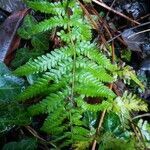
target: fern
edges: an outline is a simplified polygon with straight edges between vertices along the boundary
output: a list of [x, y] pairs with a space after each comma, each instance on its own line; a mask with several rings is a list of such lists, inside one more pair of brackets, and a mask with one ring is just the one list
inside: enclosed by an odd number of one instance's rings
[[113, 108], [116, 113], [117, 111], [118, 117], [119, 115], [121, 122], [122, 120], [122, 124], [126, 126], [127, 125], [129, 120], [131, 120], [131, 117], [130, 113], [136, 111], [146, 111], [148, 110], [147, 105], [147, 104], [135, 95], [134, 96], [131, 92], [129, 95], [127, 91], [125, 91], [122, 97], [117, 97], [114, 102], [115, 102], [114, 107], [115, 108]]
[[[54, 29], [56, 29], [56, 34], [62, 42], [61, 47], [50, 51], [51, 52], [31, 60], [24, 65], [16, 69], [13, 73], [19, 76], [38, 75], [39, 77], [33, 84], [28, 86], [17, 98], [17, 100], [23, 102], [38, 96], [42, 95], [43, 99], [36, 103], [29, 106], [28, 111], [31, 116], [35, 116], [41, 114], [46, 114], [47, 116], [41, 128], [45, 132], [51, 135], [52, 142], [57, 143], [61, 149], [62, 148], [72, 144], [74, 148], [80, 146], [85, 150], [95, 138], [96, 130], [93, 126], [91, 130], [91, 126], [86, 124], [83, 120], [86, 112], [98, 112], [104, 110], [111, 110], [117, 102], [116, 95], [112, 90], [108, 88], [108, 83], [111, 83], [115, 81], [114, 75], [118, 70], [117, 65], [111, 64], [110, 60], [99, 50], [96, 44], [91, 42], [92, 36], [91, 27], [86, 17], [83, 17], [83, 13], [78, 2], [74, 0], [70, 1], [66, 0], [65, 1], [52, 3], [45, 1], [27, 1], [27, 4], [32, 8], [37, 11], [48, 14], [49, 18], [47, 18], [43, 21], [35, 25], [26, 28], [22, 31], [31, 37], [36, 35], [45, 33], [45, 31], [50, 32]], [[144, 105], [137, 107], [138, 104], [142, 104], [140, 100], [136, 102], [133, 97], [133, 103], [125, 102], [123, 98], [122, 101], [123, 105], [115, 108], [120, 112], [122, 106], [127, 108], [128, 112], [132, 110], [147, 110]], [[88, 97], [94, 97], [100, 101], [97, 103], [91, 104], [87, 102]], [[136, 107], [132, 104], [135, 102]], [[85, 148], [82, 144], [85, 143]], [[114, 102], [113, 99], [116, 99]]]

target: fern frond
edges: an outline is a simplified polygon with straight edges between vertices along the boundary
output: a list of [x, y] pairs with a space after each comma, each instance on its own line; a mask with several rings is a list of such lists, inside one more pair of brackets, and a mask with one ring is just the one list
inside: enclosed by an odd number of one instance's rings
[[26, 75], [42, 72], [52, 68], [53, 67], [55, 67], [60, 61], [64, 60], [68, 60], [70, 55], [73, 55], [70, 53], [72, 53], [69, 47], [62, 47], [64, 48], [56, 49], [55, 50], [51, 52], [51, 54], [44, 55], [35, 59], [32, 61], [27, 62], [26, 64], [20, 67], [14, 71], [14, 74], [21, 76]]
[[92, 139], [90, 137], [91, 135], [90, 131], [82, 127], [76, 126], [75, 128], [74, 126], [72, 133], [72, 137], [74, 141], [88, 141]]
[[76, 91], [81, 94], [83, 94], [87, 96], [96, 97], [103, 97], [110, 98], [108, 97], [114, 98], [116, 96], [112, 90], [111, 90], [103, 84], [97, 80], [97, 79], [93, 77], [93, 75], [88, 72], [84, 73], [85, 74], [80, 73], [78, 74], [77, 79], [78, 82], [82, 84], [76, 84], [75, 91]]
[[62, 103], [65, 98], [66, 97], [68, 96], [67, 92], [63, 91], [63, 92], [52, 93], [49, 95], [44, 99], [38, 103], [29, 107], [28, 110], [29, 112], [32, 116], [45, 113], [45, 114], [50, 113], [57, 109], [58, 107], [62, 105]]
[[73, 144], [73, 146], [74, 150], [84, 150], [88, 149], [90, 144], [89, 141], [79, 141], [81, 142], [77, 142]]
[[39, 94], [41, 94], [45, 92], [49, 86], [51, 80], [54, 80], [50, 77], [45, 75], [43, 77], [38, 79], [34, 84], [30, 86], [22, 93], [18, 95], [17, 100], [20, 101], [25, 101], [27, 99], [33, 98], [35, 96]]
[[81, 28], [77, 27], [77, 25], [74, 27], [73, 27], [71, 32], [67, 33], [63, 30], [62, 30], [56, 34], [61, 37], [62, 41], [69, 43], [70, 42], [70, 38], [67, 37], [71, 37], [73, 40], [82, 41], [91, 40], [92, 36], [91, 30], [89, 30], [90, 28], [89, 26], [85, 26], [87, 25], [83, 23], [84, 24], [84, 28], [80, 29]]
[[107, 73], [105, 69], [98, 67], [100, 68], [95, 69], [91, 68], [88, 68], [87, 71], [91, 73], [94, 77], [98, 79], [99, 81], [109, 83], [113, 82], [114, 80], [112, 76], [109, 76], [111, 75]]
[[112, 64], [111, 63], [109, 59], [107, 59], [107, 57], [100, 52], [98, 50], [96, 47], [97, 46], [93, 43], [87, 42], [82, 42], [78, 43], [80, 45], [77, 45], [77, 53], [79, 53], [98, 63], [98, 64], [111, 71], [117, 70], [117, 66]]
[[55, 111], [51, 114], [49, 114], [49, 115], [45, 121], [41, 129], [42, 130], [46, 132], [47, 133], [56, 135], [62, 133], [63, 131], [64, 129], [65, 131], [66, 126], [64, 125], [63, 127], [62, 124], [63, 120], [67, 118], [65, 117], [69, 117], [67, 116], [69, 115], [63, 106], [59, 106], [56, 111]]
[[[26, 32], [32, 36], [36, 34], [42, 33], [50, 30], [53, 28], [58, 27], [56, 26], [67, 28], [67, 26], [70, 20], [66, 17], [64, 18], [61, 16], [56, 16], [50, 19], [47, 19], [35, 25], [30, 28], [26, 29]], [[61, 21], [61, 25], [60, 23]]]
[[122, 108], [127, 109], [125, 110], [129, 112], [134, 111], [147, 111], [147, 104], [142, 100], [134, 95], [130, 93], [129, 95], [127, 91], [123, 94], [123, 95], [122, 99], [121, 97], [116, 98], [116, 102], [120, 105], [117, 106], [120, 106], [120, 111]]
[[[28, 1], [26, 2], [28, 6], [37, 11], [39, 11], [43, 13], [49, 14], [60, 15], [64, 15], [65, 13], [65, 9], [63, 8], [65, 8], [67, 4], [67, 0], [63, 0], [63, 2], [58, 2], [50, 3], [46, 1]], [[71, 7], [75, 6], [74, 5], [74, 1], [71, 1], [68, 6]]]
[[143, 101], [135, 96], [136, 95], [128, 94], [127, 90], [123, 95], [123, 97], [117, 97], [114, 102], [114, 104], [113, 111], [118, 114], [123, 125], [126, 127], [128, 126], [128, 121], [131, 120], [131, 116], [130, 114], [131, 112], [140, 111], [147, 111], [147, 104]]

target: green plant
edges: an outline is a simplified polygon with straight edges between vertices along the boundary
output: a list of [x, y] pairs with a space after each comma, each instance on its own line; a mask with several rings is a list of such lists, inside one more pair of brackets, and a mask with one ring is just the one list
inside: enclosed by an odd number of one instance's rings
[[[22, 65], [28, 61], [29, 59], [34, 58], [43, 54], [48, 50], [49, 45], [48, 34], [44, 33], [40, 33], [35, 35], [31, 35], [26, 32], [26, 29], [31, 27], [37, 23], [36, 19], [32, 16], [31, 15], [27, 15], [25, 18], [21, 28], [18, 31], [18, 35], [22, 38], [26, 40], [26, 41], [31, 43], [31, 48], [28, 46], [23, 47], [25, 48], [21, 48], [17, 50], [16, 55], [11, 64], [12, 67], [16, 68]], [[41, 40], [42, 38], [42, 42]], [[26, 43], [25, 45], [27, 45]]]
[[10, 70], [1, 62], [0, 63], [0, 71], [1, 69], [0, 76], [0, 117], [0, 133], [2, 133], [6, 131], [8, 131], [14, 127], [14, 125], [26, 125], [30, 123], [30, 118], [24, 108], [22, 104], [19, 104], [16, 100], [15, 102], [15, 97], [20, 93], [22, 89], [24, 84], [24, 80], [21, 79], [14, 76]]
[[[24, 29], [21, 34], [27, 34], [31, 37], [42, 33], [54, 30], [61, 44], [60, 48], [52, 50], [48, 54], [37, 57], [37, 59], [30, 60], [24, 65], [15, 70], [14, 73], [19, 76], [37, 75], [39, 78], [31, 85], [25, 89], [26, 90], [16, 97], [19, 102], [24, 102], [41, 95], [43, 99], [36, 103], [28, 107], [28, 111], [31, 116], [35, 116], [41, 114], [46, 114], [47, 116], [41, 128], [45, 132], [51, 136], [51, 141], [60, 149], [67, 146], [71, 146], [77, 149], [87, 149], [96, 138], [100, 136], [100, 133], [96, 131], [97, 122], [97, 112], [107, 110], [108, 112], [112, 112], [119, 116], [119, 120], [122, 122], [130, 119], [130, 112], [140, 110], [147, 110], [145, 104], [139, 100], [136, 104], [133, 97], [133, 101], [124, 101], [125, 97], [127, 99], [133, 95], [119, 97], [107, 86], [115, 81], [115, 77], [119, 69], [117, 65], [111, 64], [110, 60], [100, 51], [95, 43], [91, 42], [92, 36], [91, 27], [87, 17], [83, 16], [83, 13], [78, 2], [74, 0], [70, 1], [66, 0], [65, 1], [52, 3], [45, 1], [27, 1], [28, 5], [35, 10], [48, 14], [49, 18], [47, 18], [43, 21], [37, 24]], [[126, 141], [114, 139], [120, 143], [126, 143]], [[124, 106], [127, 112], [127, 116], [123, 109]], [[94, 114], [90, 119], [89, 115], [90, 113]], [[94, 119], [95, 123], [91, 123]], [[132, 141], [130, 145], [133, 147]]]

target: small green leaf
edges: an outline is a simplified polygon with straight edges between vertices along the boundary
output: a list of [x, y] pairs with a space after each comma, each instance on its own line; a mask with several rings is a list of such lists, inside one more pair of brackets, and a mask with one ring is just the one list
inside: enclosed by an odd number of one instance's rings
[[121, 124], [120, 120], [117, 114], [113, 113], [107, 113], [107, 114], [104, 120], [104, 126], [103, 126], [105, 131], [110, 132], [114, 132], [115, 130], [119, 130], [118, 129]]
[[1, 61], [0, 66], [0, 71], [1, 69], [0, 78], [0, 99], [3, 100], [9, 100], [14, 98], [17, 94], [21, 92], [23, 85], [24, 81], [20, 78], [16, 77], [13, 75], [11, 73], [3, 63]]

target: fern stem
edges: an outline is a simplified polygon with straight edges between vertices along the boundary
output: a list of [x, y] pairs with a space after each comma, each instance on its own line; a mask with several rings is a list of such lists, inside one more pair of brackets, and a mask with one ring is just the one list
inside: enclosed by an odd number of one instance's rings
[[[74, 103], [74, 93], [75, 83], [75, 79], [76, 65], [76, 52], [75, 45], [71, 36], [70, 37], [70, 41], [73, 48], [73, 64], [72, 77], [72, 82], [71, 95], [71, 100], [73, 106]], [[71, 32], [71, 29], [69, 24], [68, 27], [69, 32]]]
[[[73, 50], [73, 61], [72, 76], [72, 80], [71, 95], [71, 104], [73, 108], [74, 105], [74, 93], [75, 83], [75, 79], [76, 65], [76, 51], [74, 42], [71, 36], [71, 34], [69, 34], [70, 36], [70, 40]], [[73, 127], [72, 114], [71, 110], [69, 110], [69, 115], [70, 123], [71, 137], [73, 132]], [[71, 28], [69, 22], [68, 25], [68, 32], [71, 33]], [[68, 10], [69, 1], [67, 1], [66, 12], [68, 11], [67, 8]], [[69, 15], [68, 13], [68, 17], [69, 19]], [[71, 138], [72, 140], [72, 137]]]

